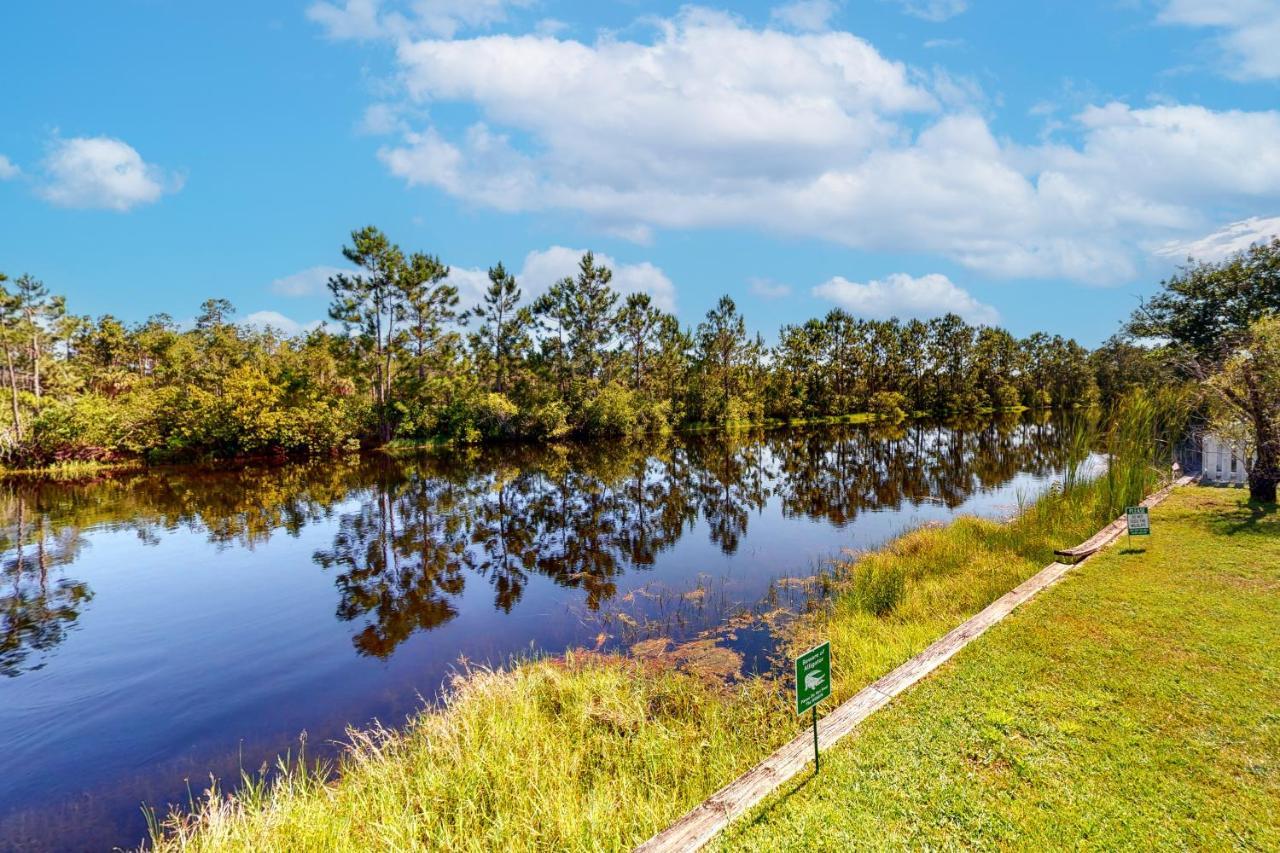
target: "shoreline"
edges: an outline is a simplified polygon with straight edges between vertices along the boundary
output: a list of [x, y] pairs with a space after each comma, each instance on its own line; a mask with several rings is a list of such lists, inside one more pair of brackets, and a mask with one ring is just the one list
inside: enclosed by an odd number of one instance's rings
[[[1094, 537], [1105, 536], [1105, 542], [1075, 563], [1053, 562], [930, 645], [928, 648], [824, 714], [814, 733], [814, 747], [829, 749], [856, 731], [862, 723], [940, 667], [993, 626], [1114, 543], [1125, 529], [1112, 522]], [[700, 849], [740, 817], [787, 784], [810, 765], [808, 736], [804, 733], [773, 753], [769, 758], [723, 788], [681, 818], [636, 848], [636, 853], [654, 853]], [[1176, 488], [1191, 484], [1194, 478], [1184, 477], [1147, 497], [1139, 505], [1150, 508], [1158, 507]]]
[[264, 454], [186, 461], [148, 462], [139, 457], [106, 462], [83, 461], [61, 462], [42, 466], [12, 467], [0, 466], [0, 480], [53, 481], [68, 481], [118, 473], [130, 474], [195, 469], [214, 471], [257, 465], [278, 465], [341, 458], [354, 454], [385, 454], [390, 455], [467, 447], [538, 444], [551, 445], [599, 440], [626, 440], [664, 435], [690, 435], [702, 433], [781, 429], [800, 427], [852, 425], [894, 425], [908, 422], [933, 421], [942, 424], [958, 418], [989, 418], [1005, 415], [1023, 415], [1029, 412], [1046, 413], [1065, 413], [1079, 410], [1075, 408], [1036, 409], [1019, 405], [1018, 407], [949, 413], [914, 412], [900, 419], [865, 412], [846, 415], [717, 424], [690, 423], [661, 433], [638, 433], [614, 436], [567, 436], [557, 439], [512, 438], [508, 440], [461, 444], [455, 441], [440, 439], [409, 440], [395, 439], [381, 446], [362, 448], [358, 451], [335, 451], [325, 454], [296, 455]]
[[1280, 704], [1276, 641], [1280, 634], [1280, 521], [1276, 504], [1258, 504], [1237, 488], [1195, 486], [1179, 489], [1153, 513], [1152, 536], [1121, 541], [1079, 567], [860, 726], [857, 734], [823, 756], [820, 776], [801, 773], [729, 827], [707, 847], [719, 851], [892, 848], [1073, 849], [1083, 844], [1101, 849], [1276, 849], [1280, 842], [1280, 818], [1273, 806], [1280, 791], [1275, 710]]
[[[474, 671], [456, 680], [442, 709], [420, 711], [402, 730], [351, 731], [351, 745], [337, 766], [335, 783], [296, 766], [279, 770], [273, 785], [248, 776], [231, 798], [213, 788], [194, 803], [194, 813], [171, 815], [157, 825], [156, 849], [247, 849], [272, 845], [303, 849], [354, 849], [391, 843], [477, 849], [517, 835], [562, 848], [629, 847], [646, 839], [790, 738], [797, 726], [777, 678], [754, 677], [728, 684], [654, 666], [651, 662], [576, 651], [555, 658], [533, 659], [504, 671]], [[856, 560], [826, 608], [800, 618], [782, 645], [796, 647], [824, 631], [843, 651], [833, 676], [836, 701], [842, 701], [914, 655], [1051, 561], [1053, 550], [1093, 533], [1101, 506], [1114, 498], [1105, 479], [1044, 496], [1006, 524], [962, 516], [947, 526], [917, 529]], [[405, 814], [406, 790], [412, 801], [434, 804], [429, 814]]]

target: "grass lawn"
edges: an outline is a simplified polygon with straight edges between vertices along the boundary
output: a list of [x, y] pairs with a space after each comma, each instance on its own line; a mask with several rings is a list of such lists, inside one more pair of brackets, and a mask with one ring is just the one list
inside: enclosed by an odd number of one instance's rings
[[1125, 539], [1016, 612], [824, 756], [821, 777], [802, 776], [728, 830], [713, 846], [748, 850], [931, 847], [1280, 849], [1280, 512], [1250, 507], [1241, 490], [1181, 489], [1153, 513], [1153, 536], [1128, 546]]

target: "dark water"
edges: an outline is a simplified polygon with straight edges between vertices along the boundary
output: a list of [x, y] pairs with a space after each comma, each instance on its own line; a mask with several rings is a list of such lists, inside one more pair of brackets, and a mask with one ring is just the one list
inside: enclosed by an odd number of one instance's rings
[[[515, 654], [580, 646], [624, 648], [650, 625], [689, 637], [761, 599], [779, 576], [808, 576], [844, 549], [871, 547], [908, 527], [966, 512], [1006, 516], [1047, 484], [1062, 467], [1061, 428], [1052, 421], [1013, 418], [971, 426], [830, 427], [738, 435], [710, 433], [650, 442], [435, 452], [407, 459], [367, 458], [220, 471], [175, 470], [74, 484], [11, 482], [0, 484], [0, 849], [101, 849], [138, 844], [146, 833], [140, 803], [162, 806], [204, 786], [211, 774], [230, 780], [307, 738], [309, 752], [320, 752], [350, 724], [397, 722], [435, 696], [460, 659], [501, 664]], [[741, 631], [748, 668], [760, 665], [768, 633]]]

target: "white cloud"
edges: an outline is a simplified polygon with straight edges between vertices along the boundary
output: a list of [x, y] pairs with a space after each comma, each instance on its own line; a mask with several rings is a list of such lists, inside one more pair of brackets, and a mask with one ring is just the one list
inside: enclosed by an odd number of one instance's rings
[[978, 301], [943, 274], [928, 274], [917, 278], [903, 273], [895, 273], [882, 280], [875, 280], [865, 283], [855, 283], [838, 276], [812, 289], [813, 295], [836, 303], [858, 316], [875, 319], [935, 317], [954, 312], [970, 323], [991, 325], [998, 322], [999, 316], [994, 308]]
[[346, 0], [341, 5], [327, 2], [317, 2], [307, 8], [306, 13], [308, 18], [324, 27], [329, 37], [336, 39], [346, 39], [365, 40], [379, 38], [388, 34], [379, 18], [380, 0]]
[[790, 285], [763, 278], [750, 278], [749, 283], [750, 291], [755, 295], [765, 299], [780, 299], [791, 295], [792, 289]]
[[[623, 296], [632, 293], [647, 293], [652, 298], [654, 305], [665, 311], [672, 312], [676, 310], [676, 287], [663, 271], [648, 261], [633, 264], [619, 263], [609, 255], [596, 253], [596, 263], [609, 267], [613, 271], [612, 287]], [[521, 279], [532, 292], [543, 292], [557, 279], [576, 274], [583, 250], [554, 246], [544, 251], [531, 253], [526, 257]]]
[[834, 0], [798, 0], [772, 9], [770, 15], [771, 22], [792, 29], [804, 32], [818, 32], [828, 29], [831, 20], [838, 8]]
[[289, 336], [295, 336], [312, 330], [322, 325], [322, 321], [317, 320], [305, 323], [300, 323], [278, 312], [269, 310], [262, 310], [247, 315], [242, 322], [246, 326], [262, 330], [270, 328]]
[[1157, 18], [1161, 23], [1213, 29], [1220, 32], [1215, 41], [1227, 62], [1227, 71], [1232, 76], [1244, 79], [1280, 79], [1280, 8], [1280, 4], [1272, 0], [1166, 0]]
[[416, 0], [403, 4], [388, 4], [380, 0], [342, 0], [342, 2], [316, 2], [307, 8], [307, 17], [322, 26], [330, 38], [362, 41], [386, 37], [404, 38], [422, 35], [450, 38], [463, 29], [487, 27], [507, 20], [510, 9], [530, 6], [533, 0]]
[[273, 280], [269, 288], [276, 294], [293, 297], [307, 296], [325, 292], [329, 278], [337, 274], [354, 272], [349, 268], [319, 265]]
[[[452, 266], [446, 281], [458, 289], [460, 303], [462, 310], [466, 310], [479, 304], [482, 300], [489, 284], [487, 270]], [[523, 296], [527, 302], [529, 296], [521, 280]]]
[[895, 0], [908, 15], [932, 22], [940, 22], [956, 16], [964, 12], [967, 8], [967, 0]]
[[610, 34], [591, 42], [535, 34], [396, 41], [399, 77], [410, 110], [457, 102], [476, 109], [479, 119], [460, 133], [428, 125], [405, 131], [378, 151], [387, 168], [410, 185], [435, 188], [469, 203], [506, 212], [576, 211], [607, 232], [645, 243], [660, 229], [739, 228], [822, 239], [862, 250], [933, 253], [987, 274], [1014, 277], [1064, 277], [1099, 284], [1132, 278], [1150, 259], [1147, 248], [1206, 231], [1212, 224], [1280, 200], [1280, 111], [1218, 111], [1174, 104], [1135, 108], [1121, 102], [1089, 107], [1062, 122], [1056, 137], [1074, 140], [1026, 145], [997, 137], [980, 112], [985, 101], [970, 81], [943, 73], [924, 73], [885, 58], [870, 44], [846, 32], [798, 33], [753, 28], [729, 15], [688, 6], [671, 19], [648, 19], [656, 33], [649, 41]]
[[180, 178], [144, 161], [136, 150], [121, 140], [100, 136], [56, 140], [43, 164], [47, 179], [37, 192], [50, 203], [65, 207], [110, 209], [123, 212], [142, 204], [153, 203], [166, 193], [175, 192], [183, 185]]
[[1200, 106], [1162, 105], [1138, 110], [1120, 102], [1086, 108], [1076, 118], [1086, 137], [1081, 150], [1053, 147], [1045, 150], [1042, 162], [1048, 172], [1070, 174], [1076, 181], [1096, 184], [1098, 188], [1130, 192], [1156, 203], [1207, 201], [1219, 196], [1252, 197], [1275, 196], [1280, 189], [1280, 112], [1214, 111]]
[[[655, 306], [665, 311], [674, 312], [676, 308], [676, 290], [674, 285], [662, 270], [648, 261], [633, 264], [619, 263], [607, 254], [595, 253], [595, 263], [610, 268], [613, 274], [611, 284], [614, 290], [624, 296], [631, 293], [648, 293]], [[579, 262], [585, 251], [556, 245], [544, 250], [530, 252], [524, 259], [522, 270], [515, 274], [522, 291], [523, 300], [527, 303], [544, 293], [557, 281], [563, 278], [576, 276]], [[489, 282], [486, 270], [452, 267], [448, 281], [459, 289], [461, 303], [465, 307], [478, 304]]]
[[9, 180], [14, 178], [21, 174], [20, 168], [5, 156], [0, 153], [0, 180]]
[[1255, 243], [1267, 242], [1280, 236], [1280, 217], [1253, 217], [1231, 223], [1201, 238], [1183, 241], [1169, 241], [1155, 250], [1156, 255], [1182, 260], [1189, 258], [1201, 261], [1215, 262], [1247, 249]]

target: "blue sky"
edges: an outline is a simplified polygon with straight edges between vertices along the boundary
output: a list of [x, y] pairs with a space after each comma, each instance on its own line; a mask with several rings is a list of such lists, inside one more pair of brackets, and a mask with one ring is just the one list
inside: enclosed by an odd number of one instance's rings
[[295, 329], [325, 317], [324, 281], [350, 229], [376, 223], [407, 249], [435, 252], [451, 265], [464, 295], [474, 294], [486, 267], [502, 259], [533, 293], [570, 271], [576, 253], [588, 247], [612, 260], [620, 289], [648, 291], [692, 325], [723, 292], [735, 296], [751, 325], [772, 340], [778, 328], [842, 305], [861, 316], [927, 316], [949, 310], [1023, 334], [1042, 328], [1098, 344], [1187, 253], [1211, 259], [1280, 230], [1280, 0], [1125, 0], [1041, 3], [982, 0], [863, 0], [714, 4], [545, 0], [348, 0], [201, 4], [168, 0], [117, 0], [113, 3], [48, 1], [0, 7], [6, 49], [0, 89], [0, 272], [33, 274], [69, 298], [72, 311], [140, 320], [157, 311], [188, 320], [207, 296], [227, 296], [243, 317]]

